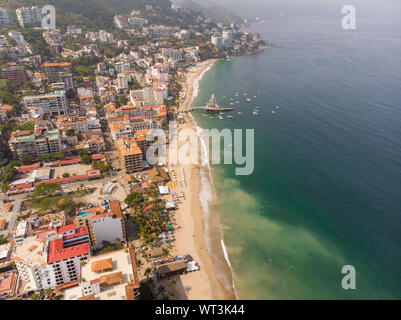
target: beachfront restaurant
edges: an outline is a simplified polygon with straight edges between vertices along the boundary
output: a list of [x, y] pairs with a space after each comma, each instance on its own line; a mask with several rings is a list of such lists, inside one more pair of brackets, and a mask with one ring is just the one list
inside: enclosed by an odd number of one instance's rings
[[180, 275], [185, 273], [186, 271], [186, 264], [182, 261], [178, 261], [171, 263], [160, 266], [156, 271], [156, 275], [158, 279], [162, 279], [170, 277], [176, 275]]

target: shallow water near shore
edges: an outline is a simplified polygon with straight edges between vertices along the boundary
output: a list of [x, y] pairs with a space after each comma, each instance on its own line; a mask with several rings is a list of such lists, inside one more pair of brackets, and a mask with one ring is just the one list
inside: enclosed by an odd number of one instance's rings
[[[249, 176], [235, 176], [233, 165], [212, 166], [213, 183], [216, 192], [214, 204], [210, 203], [208, 210], [213, 215], [218, 214], [238, 296], [244, 299], [368, 299], [400, 298], [401, 278], [401, 221], [399, 217], [401, 185], [401, 111], [398, 104], [401, 99], [401, 32], [383, 30], [360, 20], [358, 32], [346, 33], [338, 29], [337, 21], [303, 19], [295, 22], [290, 20], [271, 21], [252, 26], [251, 30], [260, 32], [262, 37], [282, 46], [260, 53], [217, 62], [202, 78], [198, 96], [193, 103], [197, 105], [205, 104], [213, 92], [221, 106], [234, 106], [233, 118], [215, 119], [192, 113], [199, 126], [205, 128], [255, 128], [255, 172]], [[355, 266], [357, 274], [357, 290], [343, 290], [341, 286], [341, 267], [348, 264]], [[218, 259], [225, 259], [217, 235], [211, 246], [220, 247]], [[258, 107], [258, 116], [251, 113]]]

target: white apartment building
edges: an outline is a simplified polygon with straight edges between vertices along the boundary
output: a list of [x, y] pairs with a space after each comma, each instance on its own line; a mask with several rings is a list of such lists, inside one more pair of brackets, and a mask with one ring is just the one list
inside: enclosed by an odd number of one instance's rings
[[221, 37], [216, 36], [212, 36], [211, 39], [212, 44], [217, 48], [220, 49], [223, 47], [223, 38]]
[[21, 27], [25, 27], [30, 26], [30, 27], [37, 26], [41, 26], [42, 20], [43, 17], [41, 8], [37, 7], [38, 6], [34, 6], [29, 8], [28, 7], [24, 7], [16, 9], [16, 13], [18, 21]]
[[0, 26], [2, 26], [12, 24], [13, 21], [12, 14], [11, 10], [4, 8], [0, 8]]
[[117, 240], [125, 242], [126, 241], [125, 226], [120, 206], [119, 201], [111, 201], [110, 204], [110, 212], [99, 214], [94, 216], [90, 218], [90, 222], [89, 227], [91, 234], [92, 244], [94, 249], [100, 249], [103, 245], [103, 241], [106, 241], [110, 243], [116, 243]]
[[74, 26], [67, 26], [66, 29], [66, 33], [71, 35], [75, 35], [82, 34], [82, 29]]
[[131, 70], [130, 63], [128, 62], [118, 62], [114, 64], [116, 73], [120, 73], [127, 72]]
[[172, 49], [164, 48], [163, 47], [162, 52], [163, 54], [166, 58], [171, 59], [174, 61], [182, 61], [183, 56], [181, 51]]
[[14, 252], [14, 258], [19, 274], [23, 280], [29, 282], [30, 287], [35, 290], [50, 288], [62, 289], [66, 286], [73, 285], [79, 283], [80, 277], [80, 266], [81, 262], [88, 259], [91, 255], [91, 249], [88, 231], [86, 227], [75, 228], [73, 224], [69, 225], [63, 226], [48, 232], [48, 238], [32, 237], [28, 238], [20, 245], [15, 247]]
[[174, 34], [175, 37], [181, 40], [189, 40], [190, 38], [190, 31], [188, 30], [182, 30]]
[[128, 23], [129, 23], [131, 27], [141, 27], [148, 24], [148, 20], [143, 18], [137, 17], [129, 17], [128, 19]]
[[33, 106], [37, 108], [38, 113], [42, 115], [48, 113], [52, 115], [65, 115], [68, 111], [68, 105], [65, 94], [65, 91], [60, 90], [53, 93], [49, 93], [44, 95], [36, 96], [28, 96], [23, 98], [25, 107], [29, 107]]
[[103, 42], [112, 42], [114, 39], [112, 34], [107, 32], [103, 30], [100, 30], [98, 34], [99, 36], [99, 40]]
[[7, 34], [18, 44], [16, 45], [27, 45], [28, 43], [25, 39], [23, 35], [20, 32], [16, 31], [11, 31]]
[[225, 39], [231, 39], [233, 38], [233, 34], [232, 30], [224, 30], [222, 33], [222, 38]]
[[127, 90], [128, 88], [128, 78], [122, 74], [121, 73], [117, 75], [117, 90]]
[[28, 225], [27, 221], [23, 220], [19, 222], [16, 228], [14, 235], [14, 239], [17, 245], [21, 244], [24, 241], [28, 226]]

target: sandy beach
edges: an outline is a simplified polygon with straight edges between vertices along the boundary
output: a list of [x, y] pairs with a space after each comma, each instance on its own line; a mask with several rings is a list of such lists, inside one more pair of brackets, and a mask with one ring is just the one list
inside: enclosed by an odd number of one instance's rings
[[[229, 292], [217, 276], [215, 261], [210, 255], [205, 245], [204, 221], [199, 198], [200, 184], [201, 186], [200, 165], [183, 165], [179, 164], [171, 168], [175, 170], [179, 182], [183, 180], [182, 174], [184, 173], [187, 182], [187, 186], [178, 186], [177, 191], [184, 192], [185, 197], [180, 204], [175, 216], [178, 227], [176, 231], [176, 245], [174, 250], [181, 254], [190, 253], [200, 266], [200, 271], [193, 272], [180, 277], [181, 279], [177, 286], [177, 295], [174, 299], [235, 299], [233, 292]], [[180, 110], [184, 110], [188, 109], [191, 103], [194, 89], [194, 83], [206, 69], [210, 67], [216, 60], [208, 60], [199, 64], [188, 73], [186, 81], [186, 89], [185, 101], [180, 105]], [[194, 125], [189, 115], [185, 114], [185, 123], [178, 126], [181, 128], [193, 128]]]

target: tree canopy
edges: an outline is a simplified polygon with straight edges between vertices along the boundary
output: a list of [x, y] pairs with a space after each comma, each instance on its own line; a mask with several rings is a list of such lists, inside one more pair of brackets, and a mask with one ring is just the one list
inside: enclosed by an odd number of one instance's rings
[[49, 196], [53, 195], [56, 191], [60, 191], [61, 189], [61, 188], [60, 184], [54, 183], [43, 183], [35, 187], [33, 194], [34, 197], [43, 196]]

